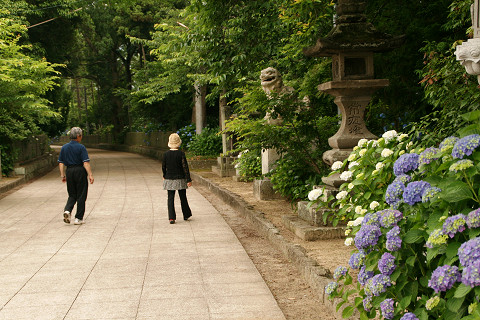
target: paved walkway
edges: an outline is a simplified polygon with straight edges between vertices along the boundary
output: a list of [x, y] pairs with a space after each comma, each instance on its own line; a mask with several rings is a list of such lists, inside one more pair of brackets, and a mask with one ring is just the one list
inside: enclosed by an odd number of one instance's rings
[[269, 289], [232, 231], [212, 205], [192, 187], [186, 192], [193, 212], [192, 221], [183, 221], [177, 195], [177, 222], [174, 226], [167, 223], [166, 192], [162, 190], [161, 164], [157, 161], [134, 154], [88, 149], [96, 183], [90, 185], [84, 226], [68, 225], [63, 222], [61, 214], [67, 198], [66, 187], [61, 181], [57, 169], [0, 200], [0, 319], [28, 320], [53, 319], [195, 319], [254, 320], [285, 319]]

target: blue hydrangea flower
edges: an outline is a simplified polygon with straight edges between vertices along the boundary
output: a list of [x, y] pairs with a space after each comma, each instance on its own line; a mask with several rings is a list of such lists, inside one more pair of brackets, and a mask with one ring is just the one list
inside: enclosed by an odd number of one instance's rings
[[441, 192], [441, 189], [436, 187], [429, 187], [431, 188], [427, 188], [422, 195], [422, 202], [425, 203], [430, 201], [435, 198], [438, 193]]
[[385, 200], [388, 204], [393, 206], [399, 202], [402, 198], [402, 197], [405, 187], [404, 183], [400, 181], [393, 181], [387, 188], [385, 195]]
[[376, 245], [381, 234], [382, 234], [380, 229], [378, 226], [374, 225], [365, 225], [363, 223], [360, 229], [356, 234], [354, 239], [356, 247], [359, 249], [367, 249], [368, 247]]
[[380, 221], [380, 225], [385, 228], [390, 228], [397, 224], [403, 217], [403, 213], [397, 210], [390, 209], [386, 209], [378, 212], [381, 214]]
[[447, 235], [451, 238], [453, 238], [454, 237], [456, 233], [463, 232], [465, 229], [466, 219], [465, 215], [461, 214], [456, 214], [458, 215], [452, 216], [447, 218], [443, 224], [442, 232]]
[[367, 280], [366, 284], [364, 289], [366, 294], [370, 296], [379, 296], [379, 295], [387, 290], [387, 287], [391, 286], [391, 281], [390, 277], [382, 274], [378, 274]]
[[468, 136], [467, 136], [458, 140], [455, 144], [452, 151], [452, 156], [455, 158], [462, 159], [466, 156], [467, 156], [471, 155], [476, 148], [480, 145], [480, 135], [478, 134], [473, 134]]
[[435, 155], [440, 151], [440, 149], [432, 147], [429, 148], [425, 149], [419, 156], [419, 164], [429, 164], [433, 161], [438, 159], [439, 157]]
[[347, 271], [348, 271], [346, 267], [342, 266], [340, 266], [336, 268], [333, 275], [334, 279], [339, 279], [341, 277], [346, 275]]
[[372, 302], [373, 298], [370, 296], [368, 296], [363, 299], [363, 306], [365, 311], [370, 312], [373, 307]]
[[374, 276], [374, 272], [372, 271], [367, 271], [365, 266], [362, 266], [358, 274], [357, 279], [358, 281], [362, 286], [365, 285], [368, 280]]
[[419, 320], [414, 313], [409, 312], [409, 313], [404, 314], [400, 320]]
[[378, 262], [378, 267], [380, 272], [385, 275], [391, 275], [394, 271], [396, 268], [395, 262], [395, 258], [391, 253], [387, 252], [383, 254], [381, 258]]
[[394, 174], [397, 176], [405, 174], [410, 171], [413, 171], [417, 169], [419, 164], [418, 163], [419, 155], [414, 153], [408, 153], [402, 155], [398, 158], [394, 164]]
[[470, 265], [475, 261], [480, 260], [480, 237], [475, 238], [463, 243], [460, 247], [458, 251], [458, 254], [460, 262], [464, 267], [466, 267]]
[[386, 319], [393, 319], [394, 315], [394, 300], [389, 298], [390, 299], [386, 299], [380, 303], [380, 307], [382, 314], [382, 316]]
[[447, 150], [453, 149], [453, 148], [455, 144], [459, 139], [458, 137], [451, 136], [446, 138], [440, 143], [439, 148], [442, 152], [449, 151]]
[[473, 287], [480, 286], [480, 260], [476, 260], [468, 266], [463, 269], [462, 276], [462, 283], [468, 286]]
[[433, 271], [432, 275], [428, 283], [428, 286], [433, 289], [436, 293], [449, 290], [456, 282], [460, 282], [462, 278], [461, 274], [459, 271], [457, 266], [444, 265], [444, 266], [439, 267]]
[[466, 222], [468, 227], [471, 229], [474, 228], [479, 228], [480, 226], [480, 209], [475, 209], [477, 210], [472, 211], [468, 214]]
[[402, 240], [399, 235], [400, 233], [400, 229], [398, 226], [394, 226], [386, 235], [386, 249], [392, 252], [397, 251], [401, 248]]
[[328, 295], [332, 295], [330, 294], [334, 293], [338, 286], [338, 283], [336, 282], [330, 282], [325, 288], [325, 293]]
[[360, 251], [357, 253], [352, 254], [349, 260], [349, 264], [352, 269], [359, 269], [364, 264], [366, 256], [364, 252], [362, 251]]
[[380, 226], [380, 218], [381, 216], [379, 212], [374, 212], [376, 213], [367, 213], [364, 217], [363, 222], [362, 220], [362, 225], [371, 225]]
[[410, 183], [406, 186], [403, 194], [403, 198], [404, 202], [410, 205], [414, 205], [415, 203], [423, 201], [422, 200], [422, 196], [425, 190], [431, 187], [431, 186], [428, 182], [424, 181], [415, 181]]

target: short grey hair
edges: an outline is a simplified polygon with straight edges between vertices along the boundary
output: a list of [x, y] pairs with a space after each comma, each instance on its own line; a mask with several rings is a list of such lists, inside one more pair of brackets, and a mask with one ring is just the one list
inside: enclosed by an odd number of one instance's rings
[[78, 136], [82, 136], [82, 129], [78, 127], [72, 127], [69, 133], [69, 136], [71, 140], [73, 140], [77, 139]]

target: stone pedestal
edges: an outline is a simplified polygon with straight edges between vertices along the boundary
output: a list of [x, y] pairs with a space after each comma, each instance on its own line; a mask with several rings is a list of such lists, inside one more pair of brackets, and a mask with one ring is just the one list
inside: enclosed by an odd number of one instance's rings
[[217, 159], [217, 165], [213, 166], [212, 167], [212, 172], [216, 174], [221, 177], [231, 177], [236, 175], [236, 170], [235, 170], [233, 162], [235, 161], [235, 157], [221, 156], [220, 155]]
[[253, 190], [254, 196], [259, 200], [274, 200], [283, 199], [283, 197], [274, 191], [272, 182], [268, 179], [257, 179], [254, 181]]

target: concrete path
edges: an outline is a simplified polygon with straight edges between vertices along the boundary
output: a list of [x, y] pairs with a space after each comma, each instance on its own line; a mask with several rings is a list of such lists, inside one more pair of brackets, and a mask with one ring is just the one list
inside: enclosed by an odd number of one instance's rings
[[178, 222], [172, 226], [168, 223], [166, 192], [162, 188], [161, 163], [135, 154], [88, 149], [96, 183], [90, 185], [84, 226], [68, 225], [62, 221], [62, 212], [67, 198], [66, 185], [62, 183], [57, 169], [0, 200], [0, 319], [18, 320], [25, 319], [168, 319], [223, 320], [285, 319], [269, 289], [232, 231], [214, 207], [193, 188], [188, 188], [187, 195], [193, 214], [192, 221], [183, 221], [177, 195], [176, 201]]

